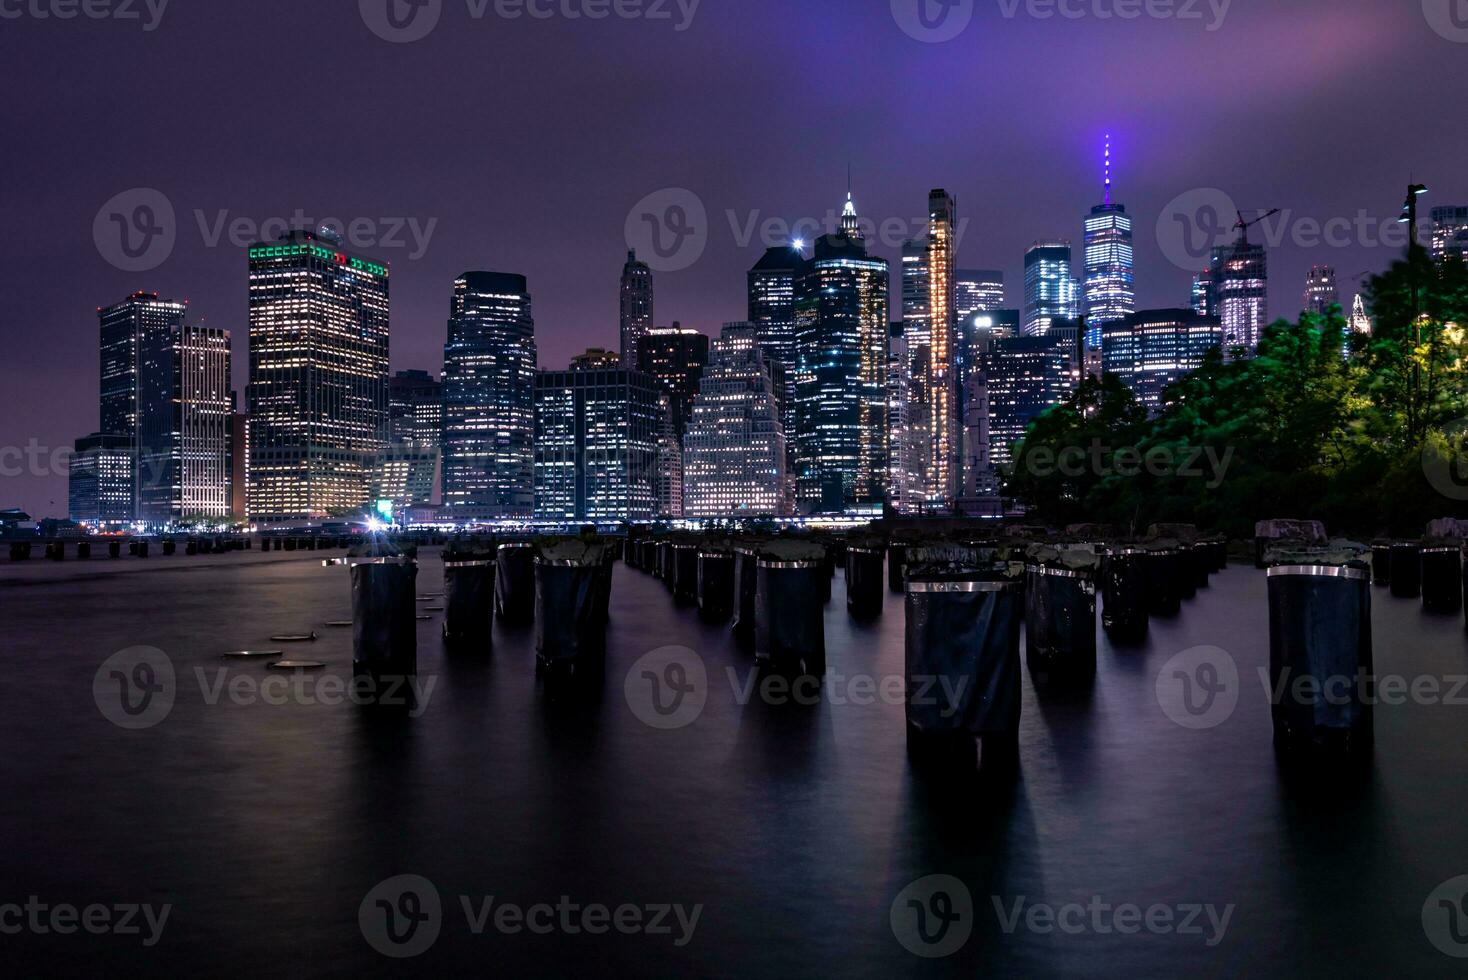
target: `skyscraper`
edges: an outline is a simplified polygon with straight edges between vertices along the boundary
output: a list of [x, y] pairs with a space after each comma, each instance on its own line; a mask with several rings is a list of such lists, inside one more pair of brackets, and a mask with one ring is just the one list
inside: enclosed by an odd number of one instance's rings
[[648, 520], [656, 515], [655, 473], [659, 391], [652, 376], [620, 365], [616, 356], [596, 349], [574, 359], [568, 371], [541, 371], [536, 378], [535, 485], [535, 514], [538, 518], [581, 521]]
[[660, 387], [658, 400], [657, 453], [654, 481], [656, 504], [656, 516], [660, 518], [682, 518], [684, 513], [683, 494], [683, 455], [681, 441], [675, 428], [672, 396]]
[[231, 516], [231, 418], [233, 411], [231, 384], [231, 343], [228, 331], [188, 324], [148, 330], [140, 337], [138, 347], [138, 376], [136, 520], [157, 528], [189, 519], [223, 520]]
[[961, 323], [975, 312], [986, 312], [1002, 308], [1005, 304], [1004, 277], [1002, 270], [960, 270], [955, 273], [955, 322]]
[[1267, 256], [1264, 245], [1249, 244], [1245, 229], [1234, 244], [1214, 247], [1211, 270], [1213, 305], [1222, 323], [1225, 355], [1231, 357], [1234, 348], [1243, 348], [1246, 356], [1252, 356], [1268, 322], [1268, 293]]
[[1188, 309], [1141, 310], [1120, 321], [1106, 323], [1103, 350], [1104, 370], [1119, 377], [1154, 416], [1162, 409], [1162, 396], [1166, 389], [1200, 367], [1209, 351], [1222, 345], [1222, 328], [1218, 318], [1199, 315]]
[[1014, 444], [1022, 439], [1029, 424], [1047, 409], [1064, 401], [1071, 389], [1070, 367], [1072, 359], [1071, 343], [1062, 337], [1041, 334], [994, 340], [982, 360], [990, 409], [989, 453], [995, 467], [1013, 463], [1012, 449]]
[[1216, 316], [1216, 297], [1212, 269], [1207, 269], [1194, 275], [1190, 295], [1190, 305], [1194, 312], [1201, 316]]
[[709, 356], [709, 337], [696, 330], [684, 328], [676, 320], [671, 328], [655, 328], [639, 341], [638, 368], [643, 372], [652, 375], [664, 391], [669, 394], [671, 415], [675, 432], [680, 441], [684, 433], [693, 399], [697, 392], [699, 381]]
[[68, 511], [71, 521], [118, 526], [132, 523], [134, 519], [135, 455], [132, 436], [119, 434], [95, 433], [75, 441], [74, 450], [69, 459]]
[[755, 324], [759, 343], [775, 386], [774, 393], [780, 405], [782, 426], [787, 446], [787, 477], [794, 472], [796, 410], [793, 394], [789, 389], [795, 366], [794, 339], [794, 285], [796, 272], [804, 261], [801, 251], [789, 245], [767, 249], [759, 261], [748, 273], [748, 320]]
[[1374, 323], [1366, 308], [1363, 296], [1358, 292], [1353, 301], [1351, 314], [1348, 322], [1351, 332], [1370, 337], [1374, 332]]
[[796, 350], [795, 397], [797, 404], [797, 498], [804, 513], [840, 513], [856, 507], [879, 505], [885, 498], [887, 479], [887, 403], [888, 267], [885, 260], [869, 257], [863, 244], [843, 231], [819, 238], [813, 259], [803, 265], [796, 279]]
[[493, 272], [465, 272], [454, 283], [444, 360], [443, 387], [443, 502], [453, 516], [523, 519], [534, 512], [534, 469], [535, 383], [537, 356], [531, 298], [524, 275]]
[[419, 370], [406, 370], [395, 373], [389, 380], [389, 438], [393, 443], [413, 443], [438, 448], [441, 439], [443, 424], [443, 385], [431, 372]]
[[645, 263], [637, 260], [635, 250], [629, 250], [622, 272], [620, 284], [620, 327], [621, 357], [624, 367], [636, 368], [638, 343], [654, 326], [654, 295], [650, 267]]
[[783, 515], [786, 452], [772, 382], [758, 340], [758, 326], [747, 323], [726, 323], [719, 339], [713, 341], [709, 364], [703, 374], [684, 443], [684, 517], [709, 518], [743, 515]]
[[905, 487], [893, 504], [902, 514], [922, 511], [928, 502], [932, 437], [929, 375], [930, 349], [928, 240], [923, 238], [903, 242], [901, 260], [902, 346], [905, 353], [902, 400], [906, 423], [893, 437], [892, 452], [902, 460], [901, 466]]
[[903, 321], [891, 323], [889, 330], [888, 377], [887, 392], [888, 400], [889, 470], [888, 485], [890, 506], [899, 513], [904, 514], [915, 511], [919, 502], [915, 497], [913, 482], [909, 472], [913, 441], [909, 433], [911, 423], [909, 406], [910, 388], [910, 355]]
[[187, 305], [174, 301], [161, 301], [155, 292], [136, 292], [115, 305], [98, 309], [100, 333], [99, 433], [133, 437], [136, 432], [138, 404], [138, 350], [141, 337], [153, 331], [174, 329], [183, 326]]
[[1305, 312], [1325, 317], [1332, 307], [1339, 306], [1339, 297], [1335, 267], [1326, 265], [1313, 265], [1308, 275], [1302, 308]]
[[1085, 308], [1087, 321], [1086, 342], [1087, 349], [1101, 349], [1103, 324], [1129, 316], [1135, 309], [1133, 262], [1132, 223], [1123, 204], [1113, 202], [1112, 189], [1110, 135], [1106, 140], [1103, 202], [1092, 208], [1084, 223]]
[[1435, 259], [1440, 260], [1450, 255], [1462, 258], [1468, 255], [1468, 206], [1441, 206], [1432, 208], [1431, 215], [1432, 228], [1431, 253]]
[[1054, 241], [1036, 241], [1025, 253], [1025, 283], [1024, 332], [1026, 336], [1043, 336], [1049, 331], [1053, 320], [1058, 318], [1075, 319], [1079, 314], [1076, 281], [1072, 272], [1072, 257], [1070, 241], [1058, 240]]
[[956, 208], [953, 197], [941, 189], [934, 189], [929, 196], [929, 227], [927, 256], [929, 345], [927, 391], [929, 397], [930, 453], [927, 494], [928, 505], [947, 510], [958, 497], [961, 442], [957, 377], [955, 267]]
[[1000, 481], [993, 454], [991, 398], [987, 371], [991, 364], [996, 342], [1020, 336], [1020, 311], [1013, 309], [998, 309], [973, 314], [965, 321], [962, 337], [965, 367], [961, 383], [964, 391], [964, 487], [960, 505], [965, 512], [990, 513], [992, 509], [991, 499], [1000, 494]]
[[386, 445], [389, 338], [389, 269], [384, 265], [347, 252], [333, 233], [293, 231], [272, 242], [249, 247], [249, 332], [250, 378], [248, 393], [250, 436], [249, 506], [251, 517], [269, 521], [350, 513], [366, 504], [371, 463]]

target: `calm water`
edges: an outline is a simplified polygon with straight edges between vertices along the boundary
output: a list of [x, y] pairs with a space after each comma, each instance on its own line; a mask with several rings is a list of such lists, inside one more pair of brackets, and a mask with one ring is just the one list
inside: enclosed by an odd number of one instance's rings
[[[1137, 648], [1101, 647], [1098, 679], [1088, 695], [1038, 695], [1026, 678], [1020, 775], [1010, 788], [916, 773], [906, 757], [901, 704], [741, 705], [725, 669], [748, 670], [724, 629], [705, 626], [646, 574], [617, 568], [604, 696], [590, 704], [552, 702], [536, 685], [532, 632], [496, 629], [493, 652], [446, 655], [437, 616], [420, 624], [420, 679], [437, 684], [417, 719], [385, 719], [352, 705], [208, 703], [193, 670], [261, 681], [264, 664], [221, 661], [224, 650], [267, 646], [270, 633], [315, 629], [323, 638], [301, 653], [349, 676], [350, 634], [323, 624], [350, 617], [347, 572], [304, 558], [255, 555], [0, 567], [0, 620], [6, 633], [5, 792], [0, 804], [0, 902], [173, 904], [162, 939], [150, 950], [135, 936], [0, 936], [11, 975], [128, 972], [298, 976], [467, 972], [550, 976], [568, 971], [719, 976], [890, 975], [1462, 975], [1462, 963], [1433, 949], [1422, 929], [1422, 905], [1439, 883], [1468, 871], [1468, 705], [1381, 707], [1371, 771], [1344, 783], [1283, 774], [1272, 752], [1268, 708], [1255, 670], [1268, 662], [1264, 576], [1236, 565]], [[671, 936], [472, 933], [459, 906], [460, 895], [530, 906], [539, 902], [704, 906], [691, 942], [679, 949]], [[1211, 949], [1200, 935], [1004, 931], [991, 898], [1014, 902], [1235, 906], [1223, 940]], [[110, 653], [141, 643], [167, 652], [180, 678], [173, 711], [152, 729], [126, 732], [103, 718], [92, 698], [92, 676]], [[1432, 618], [1375, 590], [1377, 671], [1408, 676], [1468, 674], [1468, 645], [1460, 617]], [[1225, 648], [1243, 673], [1243, 698], [1229, 720], [1210, 730], [1185, 730], [1160, 709], [1154, 683], [1169, 657], [1199, 644]], [[421, 957], [392, 961], [372, 951], [358, 925], [358, 904], [379, 881], [403, 873], [429, 878], [445, 906], [440, 937]], [[692, 725], [667, 732], [642, 723], [624, 697], [623, 676], [641, 654], [672, 643], [698, 651], [710, 676], [708, 703]], [[898, 944], [888, 917], [899, 890], [932, 873], [957, 876], [973, 896], [972, 937], [948, 959], [920, 960]], [[903, 612], [893, 595], [875, 626], [849, 622], [839, 575], [826, 621], [831, 671], [879, 676], [902, 673]], [[418, 590], [442, 591], [438, 556], [426, 553]]]

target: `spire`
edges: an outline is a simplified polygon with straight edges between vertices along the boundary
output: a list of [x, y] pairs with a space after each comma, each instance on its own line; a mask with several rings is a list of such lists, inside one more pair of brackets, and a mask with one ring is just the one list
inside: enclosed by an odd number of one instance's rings
[[848, 164], [848, 194], [842, 211], [841, 228], [846, 235], [853, 240], [861, 240], [861, 235], [858, 218], [851, 187], [851, 175], [850, 164]]
[[1105, 137], [1104, 166], [1104, 205], [1109, 208], [1112, 203], [1111, 150], [1110, 145], [1112, 141], [1108, 132]]

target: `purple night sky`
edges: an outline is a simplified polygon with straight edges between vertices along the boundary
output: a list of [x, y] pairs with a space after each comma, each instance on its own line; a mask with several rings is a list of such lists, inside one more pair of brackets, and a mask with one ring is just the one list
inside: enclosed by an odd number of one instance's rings
[[[385, 235], [399, 219], [434, 225], [422, 256], [405, 230], [402, 243], [357, 250], [392, 263], [393, 368], [440, 369], [451, 280], [465, 269], [523, 272], [532, 290], [542, 366], [559, 367], [586, 346], [617, 346], [617, 289], [629, 210], [664, 187], [691, 189], [708, 209], [707, 250], [686, 270], [655, 273], [657, 320], [711, 331], [744, 315], [744, 272], [761, 254], [760, 236], [741, 244], [742, 227], [757, 218], [822, 218], [843, 200], [849, 161], [859, 212], [875, 220], [921, 218], [931, 186], [949, 189], [968, 223], [959, 247], [959, 266], [1004, 268], [1011, 307], [1022, 302], [1022, 250], [1036, 238], [1080, 238], [1082, 215], [1099, 201], [1102, 133], [1113, 133], [1117, 197], [1135, 217], [1138, 306], [1186, 306], [1190, 277], [1158, 247], [1158, 214], [1190, 189], [1221, 188], [1242, 208], [1285, 207], [1294, 220], [1372, 217], [1370, 241], [1352, 227], [1348, 246], [1283, 244], [1271, 251], [1272, 315], [1294, 315], [1311, 262], [1336, 265], [1348, 303], [1357, 273], [1384, 268], [1396, 250], [1375, 243], [1375, 226], [1394, 217], [1410, 177], [1431, 185], [1426, 205], [1468, 202], [1468, 133], [1455, 99], [1468, 85], [1468, 31], [1447, 18], [1452, 0], [1234, 0], [1218, 30], [1208, 0], [1159, 3], [1160, 10], [1193, 7], [1202, 19], [1107, 17], [1119, 0], [1063, 0], [1081, 18], [1037, 17], [1054, 3], [978, 0], [968, 29], [947, 43], [922, 43], [901, 30], [888, 0], [702, 0], [685, 31], [677, 2], [665, 5], [672, 19], [535, 19], [473, 18], [467, 0], [443, 0], [438, 27], [417, 43], [390, 43], [373, 34], [353, 0], [171, 1], [152, 31], [144, 0], [128, 3], [141, 20], [35, 17], [79, 0], [0, 0], [4, 181], [5, 382], [0, 400], [0, 507], [21, 506], [36, 516], [65, 515], [65, 475], [30, 474], [15, 449], [64, 447], [97, 427], [97, 308], [140, 288], [189, 301], [193, 318], [234, 331], [235, 379], [243, 397], [247, 366], [245, 251], [212, 236], [217, 219], [367, 218]], [[149, 271], [122, 272], [101, 255], [92, 227], [105, 201], [136, 187], [157, 189], [175, 209], [176, 242], [165, 261]], [[536, 0], [557, 11], [598, 0]], [[874, 249], [898, 266], [896, 247]]]

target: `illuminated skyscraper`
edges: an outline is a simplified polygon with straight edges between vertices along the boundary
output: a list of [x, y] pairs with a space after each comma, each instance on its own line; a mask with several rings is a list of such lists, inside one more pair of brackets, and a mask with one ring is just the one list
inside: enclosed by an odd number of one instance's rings
[[955, 244], [956, 220], [954, 199], [940, 188], [930, 192], [928, 248], [927, 252], [929, 349], [926, 387], [929, 398], [930, 458], [927, 480], [928, 506], [947, 510], [958, 497], [961, 444], [958, 386], [956, 298], [955, 291]]
[[159, 300], [158, 293], [138, 292], [109, 307], [98, 309], [100, 350], [100, 422], [99, 433], [134, 437], [136, 428], [138, 405], [138, 346], [141, 338], [150, 331], [175, 329], [183, 325], [187, 306], [180, 302]]
[[775, 386], [774, 393], [780, 405], [782, 427], [787, 447], [787, 477], [794, 474], [795, 429], [796, 421], [795, 400], [790, 390], [795, 366], [794, 339], [794, 284], [796, 272], [804, 260], [800, 250], [789, 246], [768, 248], [763, 257], [748, 273], [748, 320], [756, 325], [759, 343]]
[[1359, 292], [1353, 300], [1352, 311], [1349, 320], [1349, 327], [1353, 333], [1370, 336], [1374, 333], [1374, 324], [1366, 309], [1363, 296]]
[[797, 404], [797, 493], [800, 510], [806, 513], [838, 513], [861, 507], [877, 507], [885, 500], [888, 470], [886, 385], [888, 317], [888, 267], [885, 260], [869, 257], [863, 244], [841, 232], [818, 239], [813, 259], [803, 265], [796, 279], [796, 351], [795, 396]]
[[709, 356], [709, 337], [696, 330], [682, 327], [675, 321], [671, 328], [654, 328], [639, 343], [638, 367], [642, 372], [652, 375], [670, 398], [671, 417], [676, 435], [681, 440], [685, 431], [693, 399], [698, 391], [699, 381]]
[[1098, 350], [1102, 344], [1102, 329], [1105, 323], [1126, 317], [1135, 310], [1132, 231], [1132, 222], [1123, 205], [1112, 201], [1111, 153], [1109, 135], [1106, 142], [1103, 203], [1092, 208], [1084, 223], [1085, 306], [1087, 319], [1086, 343], [1087, 349]]
[[1077, 283], [1073, 275], [1071, 245], [1069, 241], [1039, 241], [1030, 246], [1025, 255], [1025, 281], [1024, 332], [1026, 336], [1042, 336], [1049, 332], [1052, 322], [1058, 318], [1075, 320], [1079, 315], [1077, 289]]
[[1012, 446], [1022, 439], [1029, 424], [1047, 409], [1062, 402], [1071, 392], [1071, 342], [1059, 336], [1033, 335], [993, 340], [982, 360], [990, 411], [989, 451], [994, 466], [1003, 466], [1012, 463]]
[[888, 375], [887, 389], [888, 405], [889, 470], [888, 485], [890, 506], [900, 514], [911, 513], [917, 509], [909, 468], [912, 451], [912, 440], [909, 434], [910, 357], [903, 321], [897, 321], [891, 324], [889, 331]]
[[397, 371], [389, 380], [389, 438], [393, 443], [412, 443], [437, 448], [441, 441], [443, 413], [443, 384], [429, 372], [418, 370]]
[[231, 515], [231, 424], [232, 410], [230, 333], [221, 329], [185, 325], [147, 330], [139, 340], [136, 519], [155, 528], [190, 519], [225, 520]]
[[1431, 214], [1432, 230], [1431, 253], [1434, 258], [1440, 260], [1450, 255], [1461, 258], [1468, 257], [1468, 206], [1439, 206], [1432, 209]]
[[1216, 294], [1214, 289], [1213, 274], [1211, 269], [1194, 274], [1190, 296], [1190, 305], [1194, 312], [1201, 316], [1216, 316]]
[[972, 314], [978, 312], [987, 312], [1002, 308], [1005, 304], [1004, 275], [1001, 270], [960, 270], [955, 274], [955, 322], [960, 324]]
[[520, 518], [532, 516], [534, 508], [534, 470], [535, 380], [537, 357], [532, 304], [525, 276], [494, 272], [466, 272], [454, 282], [443, 372], [443, 501], [451, 517]]
[[68, 510], [70, 520], [92, 524], [119, 526], [133, 523], [134, 516], [135, 474], [135, 454], [132, 436], [127, 435], [95, 433], [76, 440], [69, 461]]
[[389, 268], [346, 251], [334, 234], [293, 231], [272, 242], [249, 247], [249, 333], [250, 379], [248, 390], [250, 465], [248, 484], [250, 517], [270, 521], [344, 514], [360, 509], [367, 501], [372, 460], [386, 447], [388, 431], [387, 390], [389, 344]]
[[994, 459], [992, 441], [992, 405], [987, 371], [991, 364], [996, 342], [1019, 336], [1019, 311], [1012, 308], [973, 313], [963, 324], [962, 343], [966, 368], [962, 381], [964, 393], [964, 489], [961, 499], [964, 512], [992, 513], [991, 499], [1000, 493], [1000, 479]]
[[1222, 345], [1222, 329], [1218, 318], [1201, 316], [1188, 309], [1163, 309], [1137, 312], [1120, 321], [1106, 323], [1103, 345], [1104, 370], [1119, 377], [1154, 416], [1160, 411], [1165, 390], [1201, 366], [1208, 352]]
[[540, 371], [536, 381], [535, 513], [538, 518], [585, 521], [647, 520], [656, 516], [655, 473], [659, 391], [651, 375], [621, 366], [617, 355], [594, 349], [574, 359], [568, 371]]
[[622, 272], [620, 286], [620, 327], [621, 357], [624, 367], [635, 368], [637, 364], [637, 351], [639, 340], [652, 330], [654, 321], [654, 294], [650, 267], [645, 263], [637, 260], [635, 250], [629, 250]]
[[928, 240], [924, 238], [905, 241], [902, 248], [902, 267], [901, 286], [903, 347], [905, 351], [904, 393], [903, 400], [906, 423], [893, 444], [893, 453], [901, 457], [906, 486], [900, 498], [894, 500], [894, 506], [904, 513], [920, 512], [927, 505], [931, 462], [931, 397], [928, 389], [930, 350]]
[[719, 339], [713, 342], [709, 363], [703, 374], [684, 443], [684, 517], [709, 518], [744, 515], [779, 515], [783, 513], [786, 452], [771, 379], [758, 342], [758, 327], [751, 323], [726, 323]]
[[1302, 309], [1306, 312], [1323, 317], [1334, 307], [1339, 306], [1339, 294], [1335, 267], [1323, 265], [1314, 265], [1310, 270], [1307, 280]]
[[1244, 232], [1236, 243], [1214, 248], [1211, 272], [1216, 311], [1222, 323], [1225, 355], [1231, 357], [1234, 348], [1243, 348], [1246, 356], [1252, 356], [1268, 322], [1268, 290], [1267, 257], [1264, 245], [1250, 245]]

